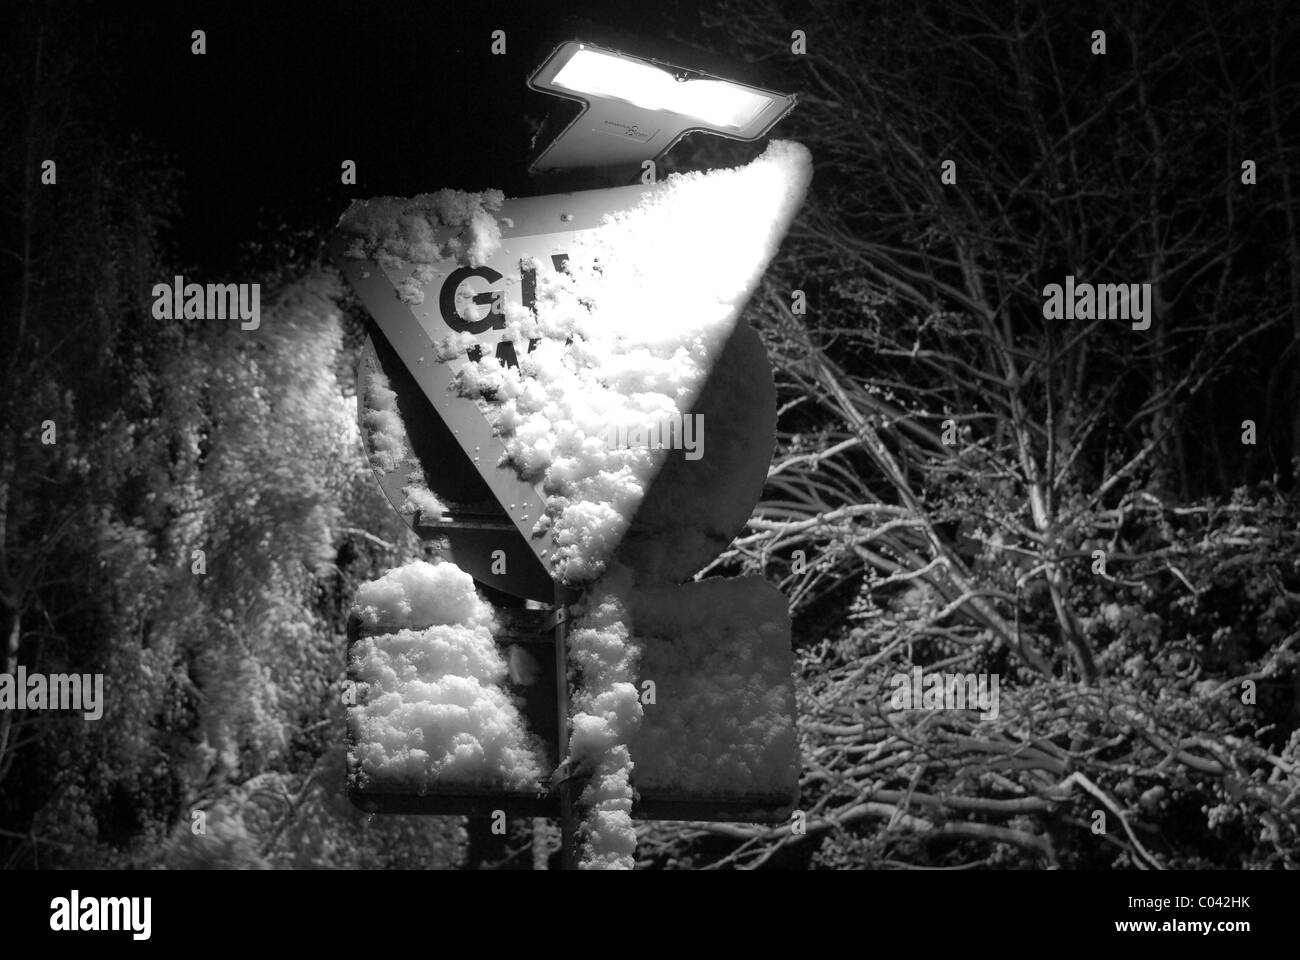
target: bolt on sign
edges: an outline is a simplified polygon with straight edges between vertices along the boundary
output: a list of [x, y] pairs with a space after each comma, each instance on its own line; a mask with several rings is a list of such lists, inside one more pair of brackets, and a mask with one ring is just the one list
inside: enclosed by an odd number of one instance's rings
[[[529, 655], [529, 682], [507, 681], [527, 724], [557, 764], [566, 757], [569, 688], [563, 625], [582, 578], [570, 579], [573, 534], [547, 518], [549, 490], [512, 460], [507, 433], [494, 425], [483, 395], [463, 389], [487, 356], [522, 372], [531, 367], [530, 352], [582, 348], [570, 334], [537, 328], [522, 338], [510, 319], [539, 314], [539, 299], [554, 294], [554, 278], [570, 271], [569, 256], [620, 225], [624, 213], [659, 201], [666, 183], [496, 201], [490, 211], [459, 209], [460, 223], [419, 222], [413, 207], [451, 209], [456, 199], [427, 194], [396, 207], [379, 227], [354, 205], [332, 241], [331, 252], [372, 319], [359, 381], [383, 380], [381, 405], [392, 404], [404, 425], [404, 457], [371, 457], [384, 492], [423, 538], [482, 585], [521, 599], [520, 607], [498, 606], [497, 644]], [[784, 597], [759, 577], [716, 579], [682, 584], [720, 553], [743, 528], [762, 490], [775, 442], [775, 391], [766, 352], [754, 330], [735, 320], [806, 189], [806, 178], [778, 202], [789, 210], [767, 227], [776, 238], [742, 255], [757, 263], [710, 307], [728, 326], [711, 351], [700, 381], [658, 425], [611, 423], [602, 442], [614, 446], [651, 439], [662, 451], [609, 559], [635, 571], [642, 589], [628, 614], [641, 651], [643, 721], [628, 745], [634, 759], [635, 816], [658, 819], [783, 820], [798, 797], [790, 625]], [[565, 791], [545, 780], [536, 791], [459, 790], [434, 782], [353, 781], [353, 801], [374, 812], [485, 813], [502, 808], [511, 816], [561, 816]], [[682, 237], [683, 255], [653, 260], [639, 279], [648, 296], [668, 290], [698, 291], [712, 268], [695, 237]], [[426, 485], [432, 507], [410, 492], [414, 478]], [[611, 240], [607, 270], [617, 272], [619, 248]], [[757, 710], [765, 722], [746, 724], [735, 718]], [[717, 224], [719, 243], [725, 242], [726, 224]], [[366, 633], [354, 620], [353, 641]]]

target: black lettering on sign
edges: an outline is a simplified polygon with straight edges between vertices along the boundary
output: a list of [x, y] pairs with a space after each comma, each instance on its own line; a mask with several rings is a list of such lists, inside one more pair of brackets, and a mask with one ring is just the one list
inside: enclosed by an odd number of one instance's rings
[[477, 294], [472, 298], [475, 304], [489, 307], [489, 314], [481, 320], [466, 320], [456, 311], [456, 295], [461, 283], [472, 277], [479, 277], [493, 284], [502, 279], [502, 275], [490, 267], [460, 267], [448, 275], [441, 288], [439, 300], [440, 311], [444, 320], [451, 329], [458, 332], [466, 332], [476, 336], [484, 333], [491, 329], [503, 329], [505, 325], [504, 312], [491, 309], [499, 293], [488, 292]]
[[[497, 344], [495, 354], [499, 361], [505, 366], [509, 368], [517, 367], [518, 363], [517, 356], [512, 342], [508, 340], [503, 340]], [[537, 343], [536, 339], [530, 340], [530, 351], [533, 344]]]
[[[523, 304], [535, 313], [536, 295], [536, 272], [528, 261], [521, 260], [520, 265], [522, 281], [522, 292]], [[557, 272], [567, 272], [568, 253], [552, 254], [551, 258], [553, 265]]]
[[[456, 295], [462, 282], [472, 277], [479, 277], [493, 284], [502, 279], [502, 275], [490, 267], [474, 267], [460, 267], [448, 275], [440, 290], [439, 305], [443, 319], [452, 330], [478, 336], [492, 329], [505, 329], [505, 320], [499, 298], [504, 295], [499, 291], [476, 294], [472, 299], [475, 304], [489, 307], [489, 314], [481, 320], [467, 320], [456, 311]], [[524, 306], [536, 313], [536, 273], [528, 261], [520, 260], [522, 298]], [[513, 343], [503, 340], [496, 346], [495, 355], [507, 367], [516, 367], [518, 362]], [[550, 256], [556, 271], [567, 271], [568, 254], [563, 253]], [[474, 347], [469, 350], [469, 358], [476, 362], [482, 355], [482, 348]], [[529, 352], [536, 348], [539, 340], [533, 337], [529, 343]]]
[[522, 283], [521, 288], [522, 298], [524, 306], [536, 313], [536, 272], [528, 261], [520, 260], [520, 266]]
[[[520, 259], [521, 283], [521, 289], [523, 304], [536, 314], [536, 272], [529, 261]], [[517, 367], [517, 357], [512, 343], [503, 342], [497, 346], [496, 356], [508, 367]], [[552, 254], [551, 259], [554, 267], [558, 272], [567, 270], [568, 253]], [[529, 353], [533, 351], [539, 342], [538, 338], [531, 338], [529, 342]]]

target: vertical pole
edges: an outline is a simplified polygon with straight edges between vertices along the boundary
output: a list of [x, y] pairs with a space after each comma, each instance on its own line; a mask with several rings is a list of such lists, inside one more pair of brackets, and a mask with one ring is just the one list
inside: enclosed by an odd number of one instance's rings
[[[558, 744], [560, 761], [567, 757], [569, 749], [568, 727], [569, 713], [567, 674], [568, 592], [557, 583], [555, 594], [556, 619], [555, 632], [557, 706], [558, 710]], [[572, 779], [566, 775], [558, 785], [561, 826], [561, 842], [560, 869], [571, 870], [576, 868], [576, 809]]]
[[549, 847], [552, 835], [548, 819], [544, 817], [533, 817], [532, 822], [533, 846], [532, 851], [533, 856], [532, 870], [537, 871], [544, 871], [549, 869]]

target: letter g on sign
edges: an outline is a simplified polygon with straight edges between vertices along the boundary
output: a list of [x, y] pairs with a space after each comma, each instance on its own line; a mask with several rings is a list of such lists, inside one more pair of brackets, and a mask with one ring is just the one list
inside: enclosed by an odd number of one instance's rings
[[[489, 266], [475, 267], [460, 267], [449, 274], [442, 285], [439, 297], [439, 307], [443, 319], [452, 330], [477, 336], [494, 328], [502, 330], [505, 326], [505, 316], [490, 309], [488, 315], [480, 320], [466, 320], [456, 311], [456, 294], [462, 283], [472, 277], [482, 278], [490, 283], [495, 283], [503, 278], [501, 274]], [[474, 295], [473, 300], [475, 304], [491, 307], [497, 294], [486, 292]]]

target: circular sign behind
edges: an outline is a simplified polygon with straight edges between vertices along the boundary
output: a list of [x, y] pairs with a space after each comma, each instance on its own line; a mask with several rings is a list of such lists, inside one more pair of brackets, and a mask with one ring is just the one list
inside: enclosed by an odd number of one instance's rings
[[776, 393], [770, 362], [760, 337], [741, 317], [692, 406], [698, 444], [696, 451], [670, 450], [614, 556], [617, 560], [635, 568], [639, 581], [671, 583], [685, 581], [720, 554], [742, 530], [760, 498], [776, 446]]

